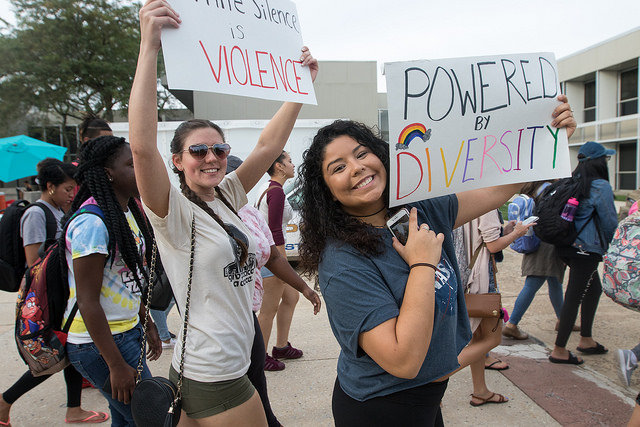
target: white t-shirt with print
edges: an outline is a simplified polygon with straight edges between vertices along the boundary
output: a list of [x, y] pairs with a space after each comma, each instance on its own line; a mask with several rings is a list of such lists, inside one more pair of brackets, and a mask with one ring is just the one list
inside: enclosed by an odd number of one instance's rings
[[[112, 265], [110, 257], [108, 258], [103, 271], [103, 280], [100, 295], [100, 303], [106, 316], [112, 334], [122, 333], [133, 329], [139, 322], [139, 311], [141, 300], [141, 291], [133, 278], [132, 273], [121, 258], [120, 252], [116, 249], [115, 260]], [[66, 235], [66, 256], [68, 268], [70, 296], [64, 318], [64, 323], [76, 301], [76, 287], [73, 260], [96, 253], [108, 255], [109, 234], [103, 220], [95, 214], [86, 213], [78, 215], [70, 222]], [[68, 336], [67, 341], [74, 344], [88, 343], [93, 341], [78, 310], [71, 325]], [[125, 215], [135, 239], [139, 253], [143, 255], [145, 249], [143, 236], [131, 212], [127, 211]], [[138, 273], [143, 282], [142, 274]]]
[[[217, 198], [208, 204], [227, 226], [234, 227], [234, 232], [249, 246], [249, 257], [247, 263], [241, 266], [234, 248], [235, 244], [222, 227], [207, 213], [189, 200], [176, 188], [171, 186], [169, 197], [169, 210], [166, 217], [160, 218], [144, 205], [145, 210], [154, 229], [159, 252], [181, 314], [185, 309], [190, 251], [191, 221], [194, 214], [196, 231], [193, 275], [184, 367], [184, 375], [190, 379], [203, 382], [217, 382], [239, 378], [247, 372], [250, 362], [250, 353], [254, 335], [252, 307], [256, 250], [254, 241], [243, 222]], [[219, 188], [236, 212], [247, 203], [246, 194], [236, 174], [232, 172], [220, 183]], [[179, 371], [181, 344], [175, 345], [172, 366]], [[177, 339], [178, 344], [182, 342], [182, 328]]]

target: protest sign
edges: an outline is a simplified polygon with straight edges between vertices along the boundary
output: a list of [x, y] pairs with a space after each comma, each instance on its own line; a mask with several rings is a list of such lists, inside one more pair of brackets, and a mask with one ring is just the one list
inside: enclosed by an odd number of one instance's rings
[[385, 64], [388, 98], [390, 137], [390, 205], [394, 206], [437, 196], [496, 185], [570, 176], [570, 164], [566, 130], [553, 128], [550, 124], [560, 90], [555, 59], [552, 53], [528, 54], [391, 63]]
[[302, 40], [300, 23], [294, 2], [286, 0], [183, 0], [171, 3], [183, 22], [178, 29], [164, 27], [162, 35], [162, 43], [168, 86], [173, 89], [186, 89], [246, 96], [267, 99], [317, 104], [309, 70], [300, 64]]

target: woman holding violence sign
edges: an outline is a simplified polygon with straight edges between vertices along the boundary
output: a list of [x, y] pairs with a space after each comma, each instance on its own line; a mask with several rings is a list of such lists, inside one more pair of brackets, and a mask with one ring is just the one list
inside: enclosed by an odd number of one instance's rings
[[[173, 289], [177, 305], [183, 314], [189, 300], [188, 323], [178, 336], [169, 377], [175, 383], [182, 379], [182, 415], [195, 425], [267, 426], [267, 421], [258, 395], [246, 376], [254, 334], [252, 299], [256, 261], [256, 245], [249, 231], [236, 213], [247, 202], [246, 193], [255, 185], [282, 151], [301, 108], [300, 104], [286, 103], [279, 109], [261, 134], [255, 148], [237, 170], [225, 176], [230, 146], [226, 143], [220, 127], [206, 120], [190, 120], [179, 125], [171, 142], [172, 166], [180, 181], [181, 191], [171, 185], [162, 157], [157, 148], [157, 60], [163, 27], [177, 28], [182, 24], [178, 15], [164, 0], [149, 0], [140, 11], [141, 31], [140, 53], [129, 105], [130, 136], [137, 182], [145, 209], [156, 235], [159, 252]], [[303, 66], [308, 66], [314, 80], [318, 70], [317, 62], [304, 47], [300, 58]], [[193, 275], [188, 279], [187, 267], [193, 253]], [[183, 376], [180, 354], [185, 346]]]
[[[426, 426], [443, 425], [440, 403], [446, 389], [448, 377], [460, 367], [458, 355], [472, 337], [452, 240], [452, 229], [502, 205], [522, 184], [512, 184], [463, 192], [418, 202], [406, 206], [410, 211], [408, 239], [404, 246], [384, 226], [397, 209], [389, 209], [389, 145], [364, 125], [350, 121], [337, 121], [319, 130], [305, 156], [300, 171], [303, 195], [300, 254], [305, 273], [317, 273], [332, 329], [341, 347], [332, 404], [336, 427], [381, 425]], [[569, 136], [575, 131], [576, 123], [566, 97], [561, 95], [551, 121], [553, 127], [566, 127]]]

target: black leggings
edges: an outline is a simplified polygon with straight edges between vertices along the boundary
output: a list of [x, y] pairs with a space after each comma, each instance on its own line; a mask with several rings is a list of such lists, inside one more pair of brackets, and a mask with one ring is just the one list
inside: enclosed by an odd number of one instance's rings
[[398, 427], [444, 427], [440, 405], [448, 384], [448, 380], [432, 383], [380, 397], [375, 397], [362, 402], [352, 398], [345, 393], [340, 386], [339, 381], [336, 377], [333, 393], [332, 406], [335, 427], [369, 427], [373, 426]]
[[[20, 398], [24, 394], [36, 387], [52, 375], [47, 375], [34, 377], [29, 370], [1, 395], [7, 403], [12, 404]], [[71, 364], [64, 369], [64, 376], [67, 387], [67, 408], [81, 407], [81, 397], [83, 377]]]
[[570, 268], [569, 279], [562, 308], [556, 341], [555, 345], [562, 348], [566, 346], [577, 317], [578, 309], [581, 305], [581, 329], [580, 336], [585, 337], [592, 337], [592, 328], [596, 312], [602, 291], [601, 282], [597, 268], [602, 256], [593, 253], [586, 255], [575, 255], [561, 258]]
[[270, 406], [267, 390], [266, 378], [264, 372], [264, 367], [266, 352], [262, 333], [255, 313], [253, 314], [254, 320], [255, 334], [251, 354], [251, 363], [247, 375], [250, 381], [259, 394], [265, 412], [269, 427], [277, 427], [281, 425], [274, 414]]

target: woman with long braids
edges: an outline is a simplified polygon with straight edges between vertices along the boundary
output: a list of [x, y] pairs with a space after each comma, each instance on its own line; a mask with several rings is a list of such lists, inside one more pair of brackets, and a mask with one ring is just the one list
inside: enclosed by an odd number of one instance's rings
[[[148, 276], [146, 266], [150, 259], [152, 234], [135, 199], [138, 195], [131, 151], [128, 143], [122, 137], [102, 136], [84, 143], [81, 147], [77, 177], [80, 188], [68, 216], [87, 205], [97, 205], [102, 215], [82, 213], [71, 219], [66, 229], [65, 243], [70, 295], [64, 320], [73, 317], [67, 340], [67, 350], [73, 366], [108, 398], [113, 426], [135, 426], [129, 404], [135, 384], [142, 337], [141, 321], [146, 313], [141, 300], [141, 291]], [[149, 360], [156, 360], [162, 352], [161, 343], [154, 325], [150, 322], [147, 334]], [[144, 363], [142, 377], [150, 377], [150, 372]], [[76, 303], [78, 311], [73, 316]]]
[[[267, 422], [258, 394], [246, 376], [254, 334], [252, 303], [255, 264], [255, 242], [236, 212], [247, 203], [246, 193], [252, 189], [282, 151], [301, 108], [301, 104], [285, 103], [262, 132], [255, 148], [236, 171], [225, 176], [229, 147], [219, 126], [205, 120], [190, 120], [178, 126], [171, 144], [173, 169], [179, 176], [181, 191], [171, 185], [162, 157], [157, 148], [157, 58], [163, 26], [178, 27], [181, 19], [165, 0], [149, 0], [140, 11], [141, 42], [137, 68], [129, 104], [130, 133], [137, 180], [145, 210], [155, 232], [159, 251], [181, 313], [185, 311], [187, 297], [190, 301], [182, 381], [182, 417], [197, 425], [266, 426]], [[177, 382], [184, 333], [182, 329], [178, 336], [169, 376], [173, 382]], [[195, 247], [191, 292], [187, 296], [187, 268], [190, 258], [192, 220], [195, 225]], [[309, 66], [313, 80], [317, 72], [317, 63], [304, 47], [301, 59], [303, 66]]]
[[[349, 121], [337, 121], [318, 131], [304, 157], [299, 173], [302, 184], [301, 260], [305, 273], [318, 273], [320, 286], [333, 332], [341, 347], [332, 404], [335, 426], [343, 427], [379, 425], [428, 426], [443, 425], [440, 403], [446, 389], [448, 377], [465, 362], [458, 360], [458, 355], [468, 342], [471, 334], [452, 238], [453, 229], [501, 205], [521, 187], [519, 183], [463, 192], [411, 204], [407, 245], [402, 244], [385, 228], [387, 220], [396, 212], [389, 210], [389, 144], [378, 137], [365, 125]], [[553, 114], [552, 126], [566, 127], [570, 135], [577, 125], [563, 94]]]

